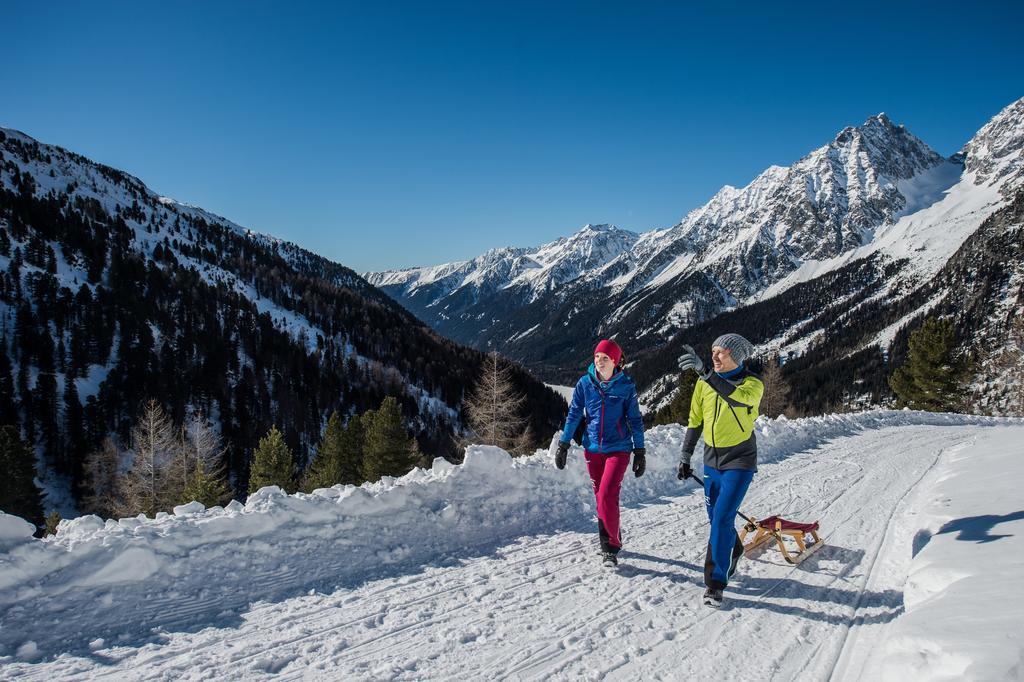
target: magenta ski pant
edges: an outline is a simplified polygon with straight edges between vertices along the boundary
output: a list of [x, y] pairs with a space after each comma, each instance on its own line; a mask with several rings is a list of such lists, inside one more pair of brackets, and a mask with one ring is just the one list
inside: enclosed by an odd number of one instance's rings
[[630, 463], [630, 452], [616, 452], [604, 454], [584, 452], [589, 475], [592, 481], [596, 500], [599, 532], [602, 550], [617, 553], [621, 547], [620, 517], [619, 496], [624, 474]]

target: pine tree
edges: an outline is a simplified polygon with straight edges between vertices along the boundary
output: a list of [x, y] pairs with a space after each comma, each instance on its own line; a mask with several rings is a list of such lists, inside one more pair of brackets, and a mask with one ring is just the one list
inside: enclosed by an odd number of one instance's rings
[[56, 377], [52, 371], [40, 371], [36, 379], [36, 384], [33, 390], [32, 404], [39, 428], [39, 433], [44, 449], [45, 455], [57, 464], [58, 471], [65, 474], [70, 472], [69, 462], [64, 461], [60, 438], [58, 402]]
[[497, 352], [492, 352], [483, 363], [480, 375], [471, 393], [463, 402], [463, 409], [467, 424], [472, 432], [465, 443], [480, 443], [499, 447], [513, 454], [528, 454], [533, 439], [526, 420], [522, 415], [526, 397], [514, 388], [511, 368], [506, 362], [503, 366]]
[[14, 396], [15, 386], [12, 373], [12, 365], [7, 352], [6, 332], [0, 339], [0, 426], [9, 425], [18, 426], [18, 418]]
[[432, 466], [432, 458], [423, 452], [416, 437], [412, 437], [409, 442], [409, 457], [415, 467], [427, 469]]
[[32, 395], [29, 385], [29, 357], [23, 354], [18, 369], [16, 381], [19, 399], [18, 405], [23, 416], [23, 421], [25, 440], [28, 444], [34, 444], [36, 437], [36, 431]]
[[764, 388], [763, 396], [760, 404], [759, 413], [771, 418], [775, 418], [784, 413], [788, 406], [788, 396], [791, 388], [783, 375], [778, 355], [768, 359], [765, 363], [761, 376]]
[[118, 510], [126, 508], [122, 499], [120, 475], [120, 464], [121, 454], [113, 440], [107, 436], [103, 441], [99, 449], [87, 456], [84, 465], [83, 483], [85, 490], [81, 504], [83, 511], [106, 518], [116, 517]]
[[409, 451], [409, 438], [402, 421], [402, 414], [397, 402], [393, 397], [386, 397], [377, 411], [373, 413], [366, 426], [365, 447], [363, 469], [366, 480], [377, 481], [383, 476], [401, 476], [410, 471], [415, 464]]
[[56, 535], [58, 526], [61, 520], [62, 520], [60, 514], [55, 510], [45, 517], [45, 529], [44, 536]]
[[697, 374], [691, 371], [685, 371], [680, 376], [678, 390], [670, 403], [659, 410], [656, 414], [654, 421], [654, 425], [674, 424], [687, 425], [689, 418], [691, 400], [698, 378]]
[[359, 485], [365, 480], [363, 469], [367, 419], [365, 415], [353, 415], [343, 432], [340, 449], [341, 456], [340, 461], [340, 482], [344, 484]]
[[65, 388], [63, 396], [64, 410], [64, 433], [63, 437], [64, 459], [73, 471], [77, 471], [76, 465], [80, 462], [80, 457], [82, 453], [84, 436], [83, 411], [78, 392], [76, 382], [72, 374], [66, 374], [64, 379], [65, 383]]
[[254, 454], [249, 481], [249, 495], [266, 486], [277, 486], [290, 493], [295, 492], [293, 471], [294, 467], [293, 455], [285, 442], [282, 434], [274, 425], [264, 438], [260, 440], [258, 448]]
[[41, 494], [34, 482], [36, 475], [34, 455], [21, 439], [16, 429], [11, 426], [1, 426], [0, 431], [0, 472], [4, 472], [0, 479], [0, 511], [21, 517], [38, 527], [42, 526], [44, 519]]
[[966, 381], [966, 371], [963, 364], [956, 358], [955, 331], [951, 319], [928, 318], [909, 338], [909, 353], [906, 362], [893, 373], [889, 382], [898, 399], [898, 405], [926, 411], [947, 411], [954, 412], [965, 408], [964, 397]]
[[201, 458], [195, 458], [195, 468], [181, 496], [181, 504], [197, 501], [208, 507], [222, 505], [231, 499], [232, 492], [227, 482], [219, 471], [207, 471]]
[[306, 493], [318, 488], [327, 488], [342, 482], [342, 452], [345, 428], [341, 422], [341, 418], [338, 412], [334, 410], [329, 419], [323, 437], [313, 460], [304, 477], [303, 488]]

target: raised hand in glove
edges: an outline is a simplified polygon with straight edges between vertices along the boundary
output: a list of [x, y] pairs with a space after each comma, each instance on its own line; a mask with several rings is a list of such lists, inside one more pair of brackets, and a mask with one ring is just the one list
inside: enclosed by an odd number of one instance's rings
[[706, 378], [711, 374], [702, 361], [691, 346], [687, 345], [682, 345], [683, 353], [679, 358], [678, 362], [681, 370], [691, 369], [695, 372], [702, 378]]
[[634, 455], [632, 463], [632, 470], [636, 478], [638, 478], [644, 474], [646, 466], [645, 448], [636, 448], [632, 451]]
[[688, 462], [680, 462], [678, 470], [677, 477], [680, 480], [685, 480], [693, 476], [693, 470]]
[[565, 469], [569, 447], [569, 442], [560, 441], [557, 446], [555, 457], [555, 464], [558, 469]]

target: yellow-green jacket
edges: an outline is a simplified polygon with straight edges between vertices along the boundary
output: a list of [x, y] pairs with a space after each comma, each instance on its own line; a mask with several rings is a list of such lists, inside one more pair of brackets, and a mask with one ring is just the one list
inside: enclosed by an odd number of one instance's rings
[[698, 381], [693, 393], [687, 431], [683, 447], [682, 461], [689, 462], [702, 431], [705, 443], [703, 460], [705, 465], [718, 469], [757, 469], [757, 449], [753, 426], [764, 390], [761, 378], [742, 365], [728, 373], [720, 374], [712, 372], [707, 378]]

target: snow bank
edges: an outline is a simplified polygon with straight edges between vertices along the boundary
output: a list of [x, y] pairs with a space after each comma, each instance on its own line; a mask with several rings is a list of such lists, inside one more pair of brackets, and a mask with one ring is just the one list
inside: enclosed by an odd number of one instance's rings
[[19, 517], [0, 512], [0, 550], [4, 551], [8, 551], [15, 546], [29, 541], [32, 537], [35, 529], [29, 522]]
[[1024, 590], [1020, 583], [1024, 570], [1024, 516], [1019, 485], [1024, 469], [1018, 431], [996, 429], [973, 447], [950, 456], [920, 491], [923, 503], [917, 522], [920, 528], [914, 538], [914, 554], [904, 591], [905, 614], [889, 625], [875, 661], [879, 671], [865, 675], [865, 679], [905, 680], [910, 679], [961, 679], [976, 680], [1021, 679], [1024, 647], [1020, 632], [1024, 621]]
[[[287, 495], [276, 487], [262, 488], [243, 505], [234, 501], [225, 508], [184, 505], [173, 514], [105, 521], [91, 515], [60, 523], [56, 537], [39, 540], [27, 538], [10, 516], [0, 516], [0, 610], [0, 657], [31, 641], [47, 656], [59, 642], [64, 651], [85, 635], [63, 631], [59, 612], [34, 610], [32, 602], [42, 595], [64, 604], [87, 604], [94, 614], [90, 637], [115, 637], [156, 627], [180, 627], [232, 618], [254, 601], [279, 599], [312, 589], [329, 589], [391, 574], [398, 570], [472, 556], [517, 538], [591, 523], [594, 503], [580, 448], [573, 447], [566, 471], [554, 469], [552, 450], [517, 459], [494, 447], [472, 446], [461, 466], [438, 459], [430, 470], [417, 469], [400, 479]], [[761, 420], [756, 428], [762, 462], [772, 462], [838, 437], [868, 430], [904, 425], [1006, 424], [993, 418], [910, 412], [879, 411], [799, 420]], [[648, 473], [638, 480], [627, 473], [622, 502], [629, 506], [679, 492], [683, 484], [674, 475], [685, 429], [671, 424], [648, 432]]]

